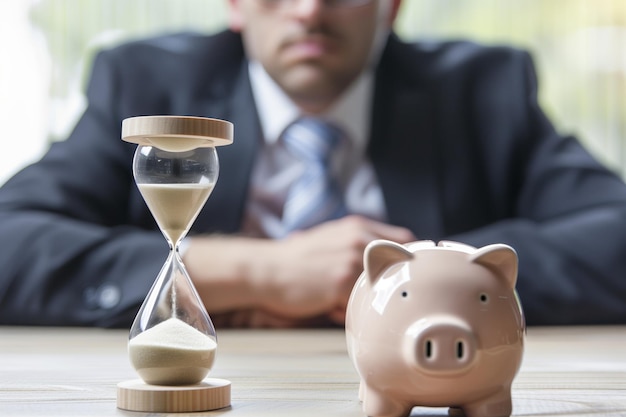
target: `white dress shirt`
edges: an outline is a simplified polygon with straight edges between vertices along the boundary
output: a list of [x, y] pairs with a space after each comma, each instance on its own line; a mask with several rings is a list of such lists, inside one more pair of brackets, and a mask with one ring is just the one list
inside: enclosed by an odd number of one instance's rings
[[[263, 142], [260, 147], [253, 168], [248, 201], [242, 233], [251, 236], [270, 237], [275, 238], [282, 235], [281, 217], [282, 210], [289, 187], [300, 175], [303, 169], [302, 163], [285, 149], [280, 138], [285, 128], [300, 116], [299, 110], [267, 73], [259, 62], [253, 61], [249, 63], [249, 71], [254, 98], [259, 116], [263, 134]], [[353, 84], [331, 109], [320, 117], [333, 122], [345, 132], [346, 137], [338, 151], [333, 154], [331, 165], [343, 191], [348, 212], [383, 221], [386, 217], [383, 197], [372, 167], [365, 154], [369, 133], [373, 88], [373, 73], [365, 72]]]

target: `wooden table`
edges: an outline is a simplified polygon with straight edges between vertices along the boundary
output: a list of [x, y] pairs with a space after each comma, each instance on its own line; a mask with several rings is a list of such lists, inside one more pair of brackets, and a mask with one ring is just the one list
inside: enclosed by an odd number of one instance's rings
[[[189, 415], [258, 416], [364, 416], [357, 398], [358, 378], [346, 353], [344, 333], [339, 330], [273, 331], [223, 331], [218, 332], [219, 342], [217, 362], [210, 376], [232, 380], [232, 407], [219, 411]], [[116, 384], [121, 381], [137, 378], [126, 353], [127, 331], [88, 329], [0, 327], [0, 416], [142, 416], [146, 414], [123, 411], [116, 408]], [[567, 328], [529, 328], [524, 361], [513, 387], [514, 416], [626, 416], [626, 327], [571, 327]], [[415, 407], [412, 415], [447, 416], [446, 409]]]

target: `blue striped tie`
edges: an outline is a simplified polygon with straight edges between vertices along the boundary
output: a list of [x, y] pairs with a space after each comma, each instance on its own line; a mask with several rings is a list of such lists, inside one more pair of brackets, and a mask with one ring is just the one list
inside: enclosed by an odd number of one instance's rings
[[305, 167], [302, 176], [295, 181], [289, 189], [283, 210], [283, 225], [285, 233], [295, 230], [305, 229], [329, 220], [341, 217], [346, 214], [346, 209], [337, 183], [330, 173], [329, 160], [333, 151], [339, 144], [342, 138], [342, 132], [336, 127], [322, 120], [313, 118], [300, 118], [286, 129], [283, 135], [284, 144], [289, 151], [303, 162]]

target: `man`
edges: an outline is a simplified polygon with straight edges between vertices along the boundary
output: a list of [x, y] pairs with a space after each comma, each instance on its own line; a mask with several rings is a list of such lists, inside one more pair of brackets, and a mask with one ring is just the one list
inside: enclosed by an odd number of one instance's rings
[[[167, 255], [165, 242], [132, 181], [131, 162], [134, 147], [119, 140], [121, 119], [137, 115], [174, 114], [222, 118], [235, 123], [235, 143], [220, 149], [220, 180], [189, 234], [183, 261], [213, 319], [223, 326], [292, 326], [342, 324], [349, 291], [362, 269], [362, 248], [377, 237], [403, 243], [417, 239], [455, 240], [478, 246], [498, 242], [513, 245], [520, 258], [518, 289], [529, 324], [626, 323], [626, 185], [596, 161], [573, 138], [558, 136], [537, 105], [533, 67], [527, 53], [503, 47], [483, 47], [469, 43], [404, 44], [390, 31], [401, 0], [229, 0], [231, 30], [214, 36], [179, 35], [131, 43], [97, 55], [88, 92], [89, 106], [69, 139], [53, 146], [43, 160], [19, 173], [0, 190], [0, 233], [11, 241], [0, 254], [0, 319], [1, 323], [128, 326]], [[338, 125], [344, 137], [332, 156], [331, 167], [343, 192], [347, 216], [295, 231], [284, 227], [283, 213], [291, 187], [306, 170], [288, 151], [286, 129], [303, 115]]]

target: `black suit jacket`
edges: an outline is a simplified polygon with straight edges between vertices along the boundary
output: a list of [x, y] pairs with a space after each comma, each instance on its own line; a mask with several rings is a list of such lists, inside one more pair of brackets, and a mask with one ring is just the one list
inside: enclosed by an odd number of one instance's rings
[[[535, 73], [528, 53], [504, 47], [486, 47], [467, 42], [406, 44], [391, 36], [376, 73], [375, 96], [368, 152], [381, 185], [390, 223], [410, 228], [421, 239], [452, 239], [478, 246], [497, 242], [510, 244], [517, 250], [520, 261], [518, 289], [529, 324], [592, 323], [626, 323], [626, 185], [587, 153], [574, 138], [559, 136], [537, 106]], [[204, 116], [226, 119], [235, 124], [234, 145], [219, 148], [220, 178], [211, 197], [192, 228], [192, 233], [237, 232], [241, 225], [254, 158], [262, 136], [247, 73], [247, 66], [240, 37], [228, 31], [212, 36], [183, 34], [133, 42], [98, 54], [87, 93], [89, 105], [68, 140], [54, 144], [41, 161], [21, 171], [0, 189], [0, 234], [6, 240], [0, 253], [0, 323], [27, 324], [128, 326], [167, 256], [167, 247], [132, 180], [131, 165], [134, 146], [120, 140], [121, 121], [129, 116], [168, 114]]]

